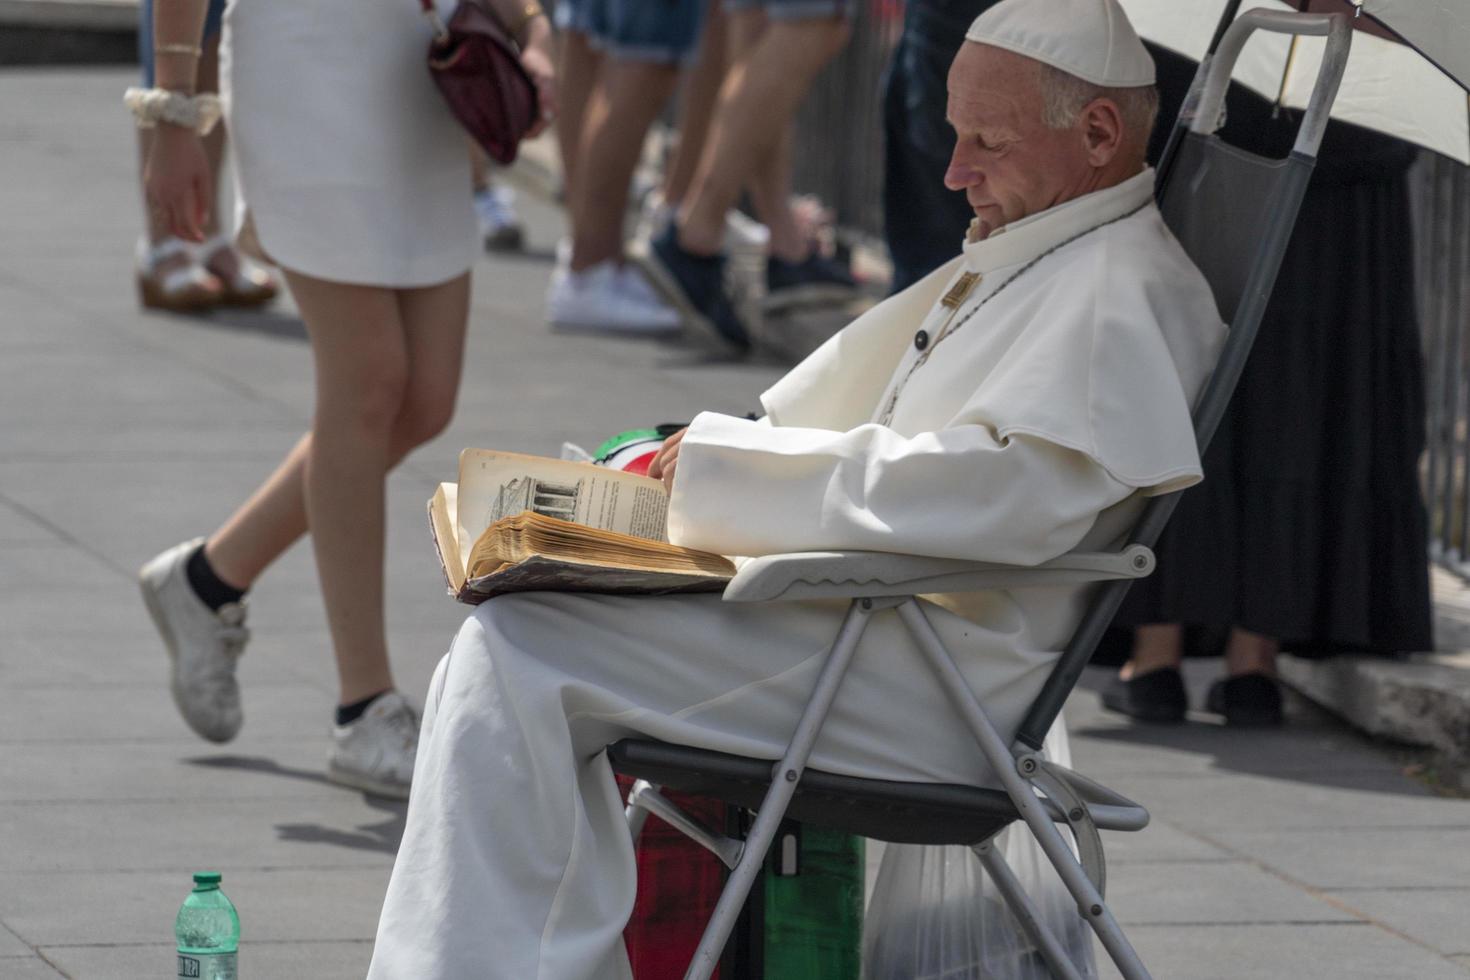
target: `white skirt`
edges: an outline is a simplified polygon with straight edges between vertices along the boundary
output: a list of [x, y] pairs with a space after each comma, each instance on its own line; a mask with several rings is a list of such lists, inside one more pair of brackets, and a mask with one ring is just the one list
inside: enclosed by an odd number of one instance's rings
[[442, 283], [468, 270], [478, 250], [469, 168], [469, 144], [429, 77], [425, 58], [431, 32], [416, 0], [230, 0], [223, 25], [221, 86], [237, 184], [237, 231], [248, 210], [261, 246], [282, 267], [318, 278], [349, 283], [404, 288]]

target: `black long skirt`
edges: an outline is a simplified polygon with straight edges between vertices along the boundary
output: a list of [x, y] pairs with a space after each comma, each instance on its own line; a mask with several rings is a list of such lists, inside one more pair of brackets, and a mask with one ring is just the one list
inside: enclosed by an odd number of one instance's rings
[[[1225, 421], [1204, 458], [1205, 482], [1186, 492], [1158, 548], [1158, 571], [1133, 587], [1115, 623], [1122, 627], [1166, 621], [1222, 629], [1235, 626], [1278, 638], [1285, 649], [1305, 654], [1364, 651], [1390, 654], [1432, 649], [1427, 553], [1427, 521], [1418, 480], [1418, 462], [1425, 440], [1423, 373], [1414, 300], [1411, 228], [1406, 176], [1418, 151], [1399, 141], [1333, 122], [1328, 133], [1253, 351]], [[1232, 95], [1226, 138], [1261, 152], [1283, 154], [1295, 125], [1248, 92]], [[1176, 104], [1194, 68], [1182, 59], [1157, 51], [1165, 105]]]

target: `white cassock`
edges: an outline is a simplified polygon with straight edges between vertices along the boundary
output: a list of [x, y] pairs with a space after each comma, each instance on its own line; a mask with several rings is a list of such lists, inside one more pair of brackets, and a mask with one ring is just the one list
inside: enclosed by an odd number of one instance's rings
[[[1213, 361], [1224, 331], [1206, 283], [1166, 229], [1151, 199], [1154, 174], [1146, 173], [1015, 223], [855, 321], [761, 396], [767, 416], [761, 423], [708, 413], [697, 416], [683, 441], [670, 509], [670, 539], [696, 548], [746, 556], [802, 550], [865, 549], [1032, 564], [1076, 548], [1115, 545], [1146, 495], [1190, 485], [1201, 475], [1188, 411]], [[501, 596], [480, 606], [462, 628], [431, 682], [405, 831], [383, 909], [370, 979], [507, 978], [519, 980], [606, 980], [630, 975], [620, 936], [635, 895], [635, 859], [604, 746], [630, 734], [749, 756], [779, 758], [845, 610], [845, 602], [724, 604], [718, 595], [638, 598], [556, 593]], [[970, 737], [892, 612], [873, 616], [810, 763], [821, 770], [901, 780], [977, 782], [988, 775]], [[1081, 613], [1082, 589], [1036, 588], [931, 597], [927, 613], [1003, 736], [1014, 730]], [[953, 311], [939, 301], [964, 272], [982, 275], [954, 320], [985, 304], [917, 368], [916, 332], [939, 337]], [[901, 384], [888, 424], [879, 420]]]

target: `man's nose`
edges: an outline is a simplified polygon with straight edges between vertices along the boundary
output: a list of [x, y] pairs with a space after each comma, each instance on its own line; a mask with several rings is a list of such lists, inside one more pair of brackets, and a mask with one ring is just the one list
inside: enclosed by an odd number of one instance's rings
[[978, 182], [980, 176], [977, 168], [968, 162], [961, 159], [958, 147], [957, 148], [952, 156], [944, 178], [945, 187], [952, 191], [963, 190]]

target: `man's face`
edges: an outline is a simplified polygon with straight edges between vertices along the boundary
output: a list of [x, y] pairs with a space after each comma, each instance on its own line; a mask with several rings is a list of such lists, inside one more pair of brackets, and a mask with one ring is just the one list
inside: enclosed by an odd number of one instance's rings
[[947, 188], [964, 192], [978, 219], [978, 238], [983, 239], [1000, 227], [1081, 194], [1091, 174], [1079, 126], [1053, 130], [1042, 123], [1042, 99], [1037, 62], [1006, 50], [968, 41], [963, 44], [949, 71], [947, 117], [956, 134], [956, 145], [944, 180]]

